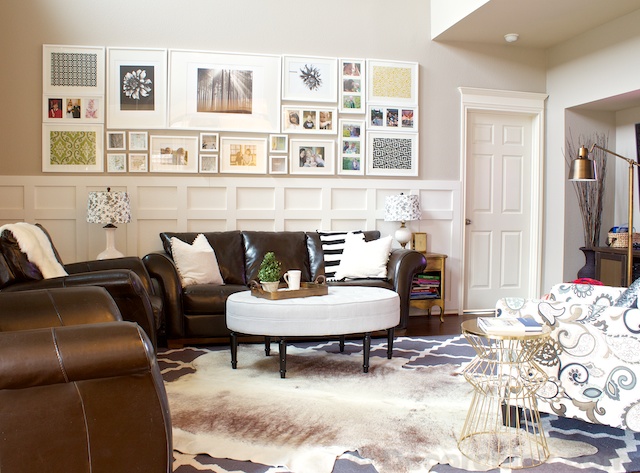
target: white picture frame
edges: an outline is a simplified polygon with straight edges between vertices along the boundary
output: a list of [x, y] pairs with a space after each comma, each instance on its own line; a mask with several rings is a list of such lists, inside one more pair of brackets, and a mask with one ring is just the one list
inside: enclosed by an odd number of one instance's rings
[[126, 164], [127, 162], [127, 157], [126, 153], [107, 153], [107, 173], [122, 173], [126, 172], [127, 168]]
[[365, 59], [343, 59], [339, 60], [339, 80], [338, 84], [340, 92], [339, 109], [340, 113], [351, 114], [363, 114], [366, 110], [365, 106], [366, 98], [366, 63]]
[[337, 58], [323, 57], [283, 56], [283, 72], [282, 99], [292, 101], [315, 102], [326, 102], [335, 103], [338, 97], [337, 93], [338, 89], [337, 84], [338, 77], [337, 68]]
[[[169, 120], [168, 127], [172, 128], [269, 133], [278, 133], [280, 129], [280, 104], [281, 56], [271, 55], [256, 55], [170, 50], [169, 57], [170, 88], [169, 95]], [[237, 77], [232, 86], [227, 82], [219, 79], [231, 75]], [[251, 87], [251, 95], [244, 94], [242, 89]], [[234, 96], [234, 102], [227, 100], [230, 95]], [[233, 86], [233, 95], [227, 92]]]
[[193, 173], [198, 173], [198, 137], [189, 135], [179, 136], [151, 135], [150, 140], [149, 167], [149, 172]]
[[219, 133], [205, 132], [200, 134], [200, 150], [204, 152], [215, 152], [219, 151]]
[[290, 140], [290, 153], [289, 157], [290, 167], [290, 174], [319, 175], [333, 175], [335, 172], [335, 141], [331, 140], [297, 139]]
[[144, 173], [148, 172], [148, 153], [128, 153], [128, 165], [130, 173]]
[[337, 174], [342, 175], [364, 175], [365, 169], [366, 152], [365, 139], [365, 121], [354, 119], [341, 119], [339, 122], [339, 132], [340, 138], [336, 164]]
[[269, 155], [269, 174], [287, 174], [288, 170], [288, 155]]
[[220, 141], [220, 173], [255, 174], [267, 174], [267, 138], [238, 137], [230, 137], [222, 137]]
[[269, 149], [271, 153], [288, 153], [288, 135], [284, 134], [271, 134], [269, 137]]
[[367, 175], [383, 176], [394, 176], [407, 177], [418, 176], [418, 133], [407, 133], [368, 131], [366, 135], [367, 139], [366, 150], [367, 154], [366, 161], [366, 171]]
[[106, 149], [109, 151], [123, 151], [127, 149], [126, 131], [107, 131], [107, 136]]
[[43, 44], [43, 94], [61, 96], [104, 96], [105, 86], [105, 48], [95, 46], [57, 45]]
[[418, 107], [418, 83], [419, 64], [415, 62], [385, 61], [380, 60], [370, 59], [366, 61], [367, 69], [366, 75], [367, 83], [366, 87], [367, 97], [367, 103], [372, 104], [404, 105]]
[[77, 95], [73, 96], [61, 95], [45, 95], [43, 98], [43, 122], [48, 123], [83, 123], [104, 124], [104, 99], [100, 96], [85, 96]]
[[218, 154], [200, 154], [199, 159], [199, 173], [218, 173]]
[[[282, 107], [282, 114], [283, 132], [292, 134], [296, 133], [326, 135], [334, 135], [338, 133], [338, 115], [336, 107], [321, 107], [305, 105], [286, 105]], [[296, 123], [296, 116], [298, 121]]]
[[418, 128], [418, 107], [381, 105], [368, 105], [367, 110], [367, 128], [373, 130], [397, 131], [402, 132], [417, 132]]
[[107, 49], [107, 74], [108, 78], [107, 97], [107, 125], [112, 128], [123, 128], [136, 129], [140, 128], [155, 129], [166, 128], [167, 104], [167, 49], [141, 48], [134, 49], [113, 47]]
[[136, 131], [129, 131], [128, 135], [129, 139], [129, 151], [148, 151], [148, 132]]
[[66, 124], [52, 124], [44, 123], [42, 127], [42, 172], [104, 172], [104, 126], [83, 124], [72, 125]]

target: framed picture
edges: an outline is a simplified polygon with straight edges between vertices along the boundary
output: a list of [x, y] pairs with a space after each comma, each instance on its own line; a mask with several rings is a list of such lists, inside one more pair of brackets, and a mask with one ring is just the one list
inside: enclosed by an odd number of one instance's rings
[[43, 94], [47, 95], [84, 96], [104, 96], [105, 58], [105, 48], [92, 46], [78, 46], [48, 45], [44, 44], [43, 49]]
[[335, 142], [328, 140], [292, 140], [290, 144], [290, 174], [300, 174], [323, 175], [334, 174], [334, 166], [335, 156], [334, 154]]
[[367, 158], [366, 167], [368, 175], [389, 176], [418, 176], [418, 134], [410, 133], [404, 133], [369, 131], [367, 134]]
[[126, 150], [126, 131], [107, 131], [107, 150]]
[[144, 153], [129, 153], [129, 172], [148, 172], [148, 154]]
[[149, 170], [152, 172], [190, 172], [194, 173], [198, 172], [198, 140], [197, 136], [161, 136], [152, 135], [150, 138], [150, 157]]
[[313, 107], [298, 105], [293, 106], [282, 106], [283, 131], [289, 133], [322, 134], [337, 134], [337, 108], [333, 107]]
[[100, 124], [104, 123], [103, 106], [104, 99], [100, 96], [61, 96], [57, 95], [53, 96], [45, 95], [43, 101], [43, 122], [70, 123], [89, 123]]
[[220, 172], [225, 173], [266, 174], [267, 170], [267, 140], [263, 138], [251, 138], [221, 137], [220, 166]]
[[337, 58], [315, 57], [283, 56], [283, 78], [282, 99], [310, 102], [330, 102], [335, 103], [337, 99]]
[[112, 173], [119, 173], [126, 172], [126, 153], [107, 153], [107, 172]]
[[366, 88], [365, 75], [365, 59], [340, 59], [339, 66], [339, 82], [340, 92], [339, 109], [341, 113], [345, 113], [360, 114], [365, 112], [365, 92]]
[[287, 174], [287, 156], [278, 155], [269, 156], [269, 174]]
[[200, 133], [200, 151], [219, 151], [219, 133]]
[[200, 162], [199, 172], [204, 173], [218, 173], [218, 155], [200, 154], [199, 162]]
[[369, 129], [383, 129], [389, 131], [418, 131], [418, 107], [387, 106], [379, 105], [369, 105], [367, 108], [367, 125]]
[[188, 129], [213, 129], [223, 131], [234, 131], [276, 133], [280, 132], [280, 107], [281, 57], [273, 55], [256, 55], [177, 51], [170, 51], [169, 127]]
[[412, 232], [411, 247], [412, 249], [419, 252], [426, 253], [427, 251], [427, 233], [414, 232], [413, 234]]
[[104, 132], [103, 125], [96, 125], [80, 124], [76, 125], [58, 124], [43, 124], [42, 150], [43, 172], [104, 172]]
[[270, 151], [276, 153], [288, 153], [288, 135], [273, 134], [269, 136], [270, 144]]
[[144, 151], [148, 150], [148, 132], [129, 131], [129, 150], [134, 151]]
[[342, 119], [339, 121], [340, 129], [340, 142], [338, 154], [337, 173], [345, 175], [364, 175], [365, 147], [364, 133], [365, 127], [364, 120], [358, 120]]
[[167, 51], [163, 49], [140, 49], [108, 48], [107, 71], [108, 80], [107, 97], [108, 104], [107, 117], [108, 126], [114, 128], [166, 128], [167, 66]]
[[371, 60], [367, 60], [367, 99], [371, 104], [376, 103], [381, 104], [414, 106], [418, 106], [418, 63], [406, 62]]

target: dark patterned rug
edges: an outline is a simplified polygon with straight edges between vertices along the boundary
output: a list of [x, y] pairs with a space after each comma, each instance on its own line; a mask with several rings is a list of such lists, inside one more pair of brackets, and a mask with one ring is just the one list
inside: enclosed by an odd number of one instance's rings
[[[347, 342], [345, 353], [339, 354], [337, 341], [298, 343], [289, 351], [287, 379], [281, 380], [278, 374], [277, 345], [273, 345], [271, 357], [265, 358], [260, 345], [240, 345], [238, 355], [239, 369], [231, 371], [228, 347], [190, 348], [160, 351], [158, 357], [172, 405], [172, 419], [178, 434], [179, 444], [191, 453], [175, 451], [174, 471], [178, 473], [219, 472], [274, 473], [292, 471], [303, 473], [316, 468], [300, 466], [295, 470], [235, 459], [218, 458], [226, 455], [238, 457], [235, 442], [221, 455], [198, 454], [207, 435], [199, 435], [196, 426], [209, 428], [223, 417], [222, 413], [235, 398], [233, 378], [241, 375], [253, 379], [264, 377], [268, 386], [280, 389], [289, 386], [294, 390], [306, 389], [309, 380], [317, 379], [326, 384], [327, 373], [331, 373], [335, 390], [342, 390], [341, 380], [369, 380], [377, 376], [380, 387], [392, 375], [391, 366], [399, 366], [405, 371], [433, 377], [437, 375], [443, 377], [438, 383], [452, 381], [453, 391], [469, 391], [461, 376], [454, 376], [461, 364], [471, 360], [475, 353], [462, 336], [448, 337], [400, 337], [395, 341], [393, 360], [386, 360], [386, 340], [372, 340], [371, 367], [369, 375], [361, 373], [361, 341]], [[640, 471], [640, 434], [564, 418], [543, 414], [545, 430], [551, 445], [555, 445], [556, 454], [547, 463], [532, 470], [540, 473], [571, 472], [609, 472]], [[402, 457], [410, 453], [419, 458], [413, 460], [414, 471], [453, 472], [466, 471], [449, 465], [460, 462], [450, 454], [441, 453], [429, 461], [422, 461], [420, 449], [414, 445], [409, 452], [401, 452], [391, 441], [381, 441], [384, 445], [369, 445], [340, 452], [331, 462], [333, 473], [372, 473], [381, 471], [396, 473], [411, 467], [402, 462], [394, 462], [390, 456]], [[215, 394], [215, 399], [207, 398], [209, 387], [202, 385], [201, 403], [193, 397], [185, 401], [187, 407], [177, 407], [183, 383], [192, 380], [196, 374], [210, 378], [214, 385], [227, 386]], [[253, 414], [251, 423], [255, 432], [273, 429], [273, 421], [261, 426], [262, 414], [256, 415], [248, 405], [239, 405], [230, 410], [237, 416], [227, 416], [225, 430], [240, 428], [246, 437], [247, 427], [237, 427], [237, 423]], [[583, 449], [567, 458], [557, 455], [564, 443], [580, 445]], [[184, 431], [193, 427], [196, 434], [186, 438], [192, 441], [189, 448], [185, 448]], [[439, 405], [437, 399], [430, 399], [428, 393], [418, 402]], [[292, 401], [291, 411], [301, 410], [299, 401]], [[330, 403], [339, 411], [339, 401], [331, 398]], [[457, 433], [445, 431], [440, 436], [454, 437]], [[206, 373], [210, 364], [222, 365]], [[269, 393], [261, 392], [256, 399], [267, 397]], [[419, 391], [427, 391], [426, 385], [417, 387]], [[312, 441], [317, 432], [306, 435]], [[438, 447], [426, 447], [429, 454]], [[416, 396], [408, 390], [403, 396]], [[299, 452], [306, 448], [301, 442]], [[381, 449], [390, 450], [382, 456]], [[368, 389], [356, 385], [355, 389]], [[242, 442], [238, 433], [238, 445]], [[290, 441], [298, 442], [291, 436]]]

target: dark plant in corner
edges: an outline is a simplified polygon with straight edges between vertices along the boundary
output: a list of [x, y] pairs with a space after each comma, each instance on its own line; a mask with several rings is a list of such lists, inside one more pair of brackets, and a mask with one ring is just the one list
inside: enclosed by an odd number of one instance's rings
[[[584, 241], [584, 246], [589, 249], [599, 246], [601, 227], [601, 218], [605, 189], [607, 161], [604, 151], [595, 148], [589, 156], [595, 161], [597, 179], [593, 181], [576, 181], [572, 182], [577, 197], [583, 223]], [[595, 143], [604, 148], [608, 148], [608, 136], [603, 133], [594, 132], [592, 136], [588, 139], [580, 134], [578, 146], [574, 145], [571, 135], [566, 143], [565, 161], [569, 167], [571, 161], [577, 157], [579, 146], [585, 146], [589, 148]]]
[[274, 252], [267, 252], [262, 260], [258, 274], [259, 282], [279, 282], [281, 275], [281, 266], [280, 262], [276, 258]]

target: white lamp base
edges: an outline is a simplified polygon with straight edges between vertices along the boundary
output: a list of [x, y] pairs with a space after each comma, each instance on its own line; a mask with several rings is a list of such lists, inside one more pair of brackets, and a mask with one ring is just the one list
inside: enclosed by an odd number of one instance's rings
[[119, 251], [115, 248], [115, 230], [118, 228], [112, 225], [110, 226], [105, 226], [104, 229], [106, 233], [106, 249], [97, 256], [97, 260], [110, 259], [124, 257], [124, 254]]
[[399, 229], [395, 233], [395, 238], [402, 247], [404, 249], [409, 241], [411, 240], [412, 233], [410, 229], [406, 228], [404, 220]]

